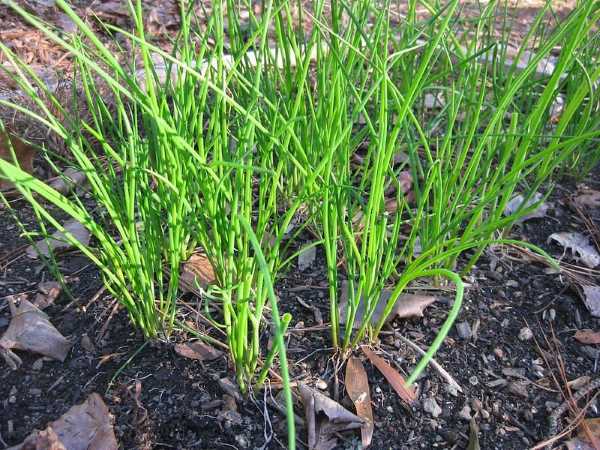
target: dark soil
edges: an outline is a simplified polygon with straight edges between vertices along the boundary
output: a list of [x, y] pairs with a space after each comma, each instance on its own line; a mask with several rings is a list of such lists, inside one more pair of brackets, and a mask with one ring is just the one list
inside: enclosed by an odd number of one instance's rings
[[[375, 415], [374, 449], [445, 448], [467, 448], [469, 422], [458, 413], [467, 405], [479, 424], [481, 449], [525, 449], [547, 437], [549, 415], [563, 400], [550, 374], [559, 378], [555, 358], [561, 356], [568, 381], [584, 376], [597, 376], [598, 350], [573, 340], [576, 329], [597, 329], [599, 325], [564, 279], [536, 263], [514, 260], [500, 255], [482, 257], [470, 278], [470, 285], [458, 322], [468, 322], [473, 333], [470, 338], [459, 337], [455, 327], [435, 359], [456, 379], [464, 393], [450, 392], [444, 379], [431, 366], [416, 384], [420, 400], [410, 408], [403, 404], [382, 376], [366, 361]], [[133, 330], [122, 310], [111, 316], [114, 304], [109, 296], [101, 296], [89, 304], [101, 285], [97, 272], [81, 256], [62, 255], [70, 280], [74, 303], [64, 294], [46, 311], [56, 327], [75, 344], [64, 363], [39, 358], [20, 351], [24, 363], [18, 371], [0, 371], [0, 434], [8, 445], [20, 443], [34, 428], [40, 429], [94, 392], [101, 393], [115, 418], [115, 430], [122, 448], [281, 448], [285, 439], [283, 415], [271, 407], [266, 408], [275, 435], [264, 447], [270, 428], [264, 418], [264, 400], [260, 394], [237, 404], [238, 414], [225, 414], [219, 379], [233, 374], [224, 357], [209, 364], [188, 360], [173, 352], [173, 343], [155, 342], [145, 344], [140, 334]], [[318, 379], [325, 381], [333, 395], [334, 369], [327, 331], [319, 331], [313, 309], [306, 308], [302, 303], [318, 308], [327, 323], [327, 305], [325, 285], [319, 254], [313, 266], [300, 273], [293, 267], [278, 285], [283, 310], [293, 312], [295, 330], [289, 334], [289, 354], [292, 377], [311, 384]], [[405, 336], [425, 349], [444, 319], [448, 307], [442, 299], [419, 319], [398, 321], [382, 335], [381, 354], [400, 369], [411, 370], [419, 356], [397, 336]], [[550, 233], [584, 228], [576, 216], [562, 204], [566, 192], [559, 188], [551, 199], [555, 208], [547, 218], [530, 220], [513, 234], [538, 244], [558, 257], [563, 251], [545, 242]], [[0, 332], [4, 331], [9, 319], [5, 296], [23, 292], [35, 292], [38, 282], [51, 277], [39, 263], [22, 256], [3, 269], [0, 281]], [[6, 211], [0, 214], [0, 248], [5, 255], [22, 242]], [[443, 411], [435, 418], [423, 411], [422, 402], [432, 396]], [[533, 339], [522, 340], [517, 337], [525, 326], [533, 331]], [[357, 439], [342, 444], [339, 448], [356, 448]], [[141, 383], [141, 396], [136, 400], [135, 383]], [[587, 415], [597, 413], [597, 405], [591, 405]], [[600, 225], [600, 211], [595, 210], [595, 222]], [[600, 188], [598, 176], [590, 185]], [[299, 429], [300, 440], [304, 439], [304, 430]]]

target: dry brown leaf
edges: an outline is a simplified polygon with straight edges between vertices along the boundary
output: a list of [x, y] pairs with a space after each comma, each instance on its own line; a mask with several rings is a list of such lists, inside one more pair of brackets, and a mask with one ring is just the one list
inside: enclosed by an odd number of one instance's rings
[[[590, 438], [597, 441], [600, 440], [600, 418], [592, 418], [588, 419], [584, 419], [580, 425], [578, 435], [575, 439], [568, 440], [565, 444], [568, 450], [597, 450], [591, 441], [590, 443]], [[587, 431], [592, 434], [589, 436]]]
[[192, 342], [181, 344], [176, 344], [174, 347], [175, 352], [181, 356], [191, 359], [203, 361], [211, 361], [220, 358], [224, 353], [201, 341]]
[[[404, 294], [399, 296], [390, 314], [386, 318], [384, 323], [388, 323], [396, 318], [401, 318], [422, 317], [425, 308], [436, 301], [436, 298], [432, 296], [407, 294]], [[391, 296], [391, 291], [384, 290], [381, 295], [371, 318], [371, 324], [376, 325], [383, 315], [387, 303]], [[342, 288], [340, 306], [340, 323], [345, 324], [348, 299], [348, 281], [342, 282]], [[358, 328], [361, 326], [365, 312], [364, 298], [361, 298], [355, 317], [354, 328]]]
[[198, 293], [198, 287], [205, 288], [216, 281], [214, 269], [207, 256], [202, 253], [193, 253], [190, 257], [183, 265], [179, 281], [180, 287], [183, 293], [193, 292], [194, 293]]
[[417, 399], [412, 388], [406, 386], [406, 383], [403, 377], [393, 368], [386, 362], [365, 346], [360, 347], [364, 353], [375, 366], [384, 376], [389, 383], [403, 401], [410, 405]]
[[[26, 171], [28, 173], [33, 173], [33, 159], [37, 151], [32, 146], [25, 143], [16, 137], [0, 131], [0, 158], [10, 162], [15, 162], [12, 156], [11, 145], [17, 160], [22, 170]], [[2, 179], [0, 179], [0, 190], [9, 189], [13, 187], [12, 183]]]
[[[536, 209], [518, 219], [519, 223], [535, 218], [541, 218], [546, 217], [549, 207], [546, 203], [540, 203]], [[507, 204], [503, 212], [504, 216], [511, 216], [521, 207], [524, 201], [524, 196], [520, 194], [510, 200]], [[523, 208], [528, 208], [541, 201], [543, 197], [540, 193], [536, 193], [528, 200]]]
[[60, 361], [64, 361], [71, 347], [71, 343], [51, 324], [46, 314], [40, 310], [26, 299], [22, 299], [19, 306], [16, 306], [13, 299], [9, 297], [9, 306], [11, 310], [12, 318], [8, 328], [4, 334], [0, 339], [0, 348], [9, 353], [12, 349], [29, 351], [43, 355]]
[[[56, 231], [52, 236], [47, 239], [43, 239], [39, 241], [34, 245], [29, 246], [26, 250], [27, 256], [35, 260], [40, 255], [48, 257], [51, 251], [55, 251], [66, 250], [72, 248], [71, 244], [68, 242], [64, 233], [60, 231]], [[82, 224], [75, 220], [71, 220], [64, 224], [65, 231], [73, 235], [73, 237], [83, 245], [88, 245], [90, 241], [90, 232]]]
[[580, 207], [584, 207], [599, 208], [600, 206], [600, 191], [592, 190], [584, 190], [581, 194], [574, 197], [573, 201], [576, 205]]
[[562, 246], [567, 250], [571, 251], [575, 260], [582, 263], [589, 268], [594, 268], [600, 264], [600, 255], [596, 249], [589, 243], [588, 237], [580, 233], [574, 232], [560, 232], [558, 233], [554, 233], [549, 236], [548, 241], [553, 240]]
[[53, 304], [56, 299], [60, 294], [62, 290], [61, 286], [59, 283], [52, 281], [46, 281], [48, 282], [43, 282], [38, 285], [38, 292], [33, 302], [33, 304], [41, 310]]
[[352, 357], [347, 361], [345, 381], [346, 390], [356, 409], [357, 415], [365, 422], [361, 428], [361, 439], [363, 448], [368, 447], [371, 443], [374, 427], [373, 414], [368, 379], [367, 374], [361, 361], [358, 358]]
[[53, 429], [50, 426], [43, 430], [37, 433], [33, 439], [22, 444], [22, 450], [69, 450], [63, 444]]
[[336, 433], [350, 430], [360, 428], [363, 423], [362, 419], [348, 411], [338, 403], [319, 392], [300, 383], [298, 386], [304, 406], [306, 419], [306, 425], [308, 432], [308, 442], [310, 450], [332, 450], [336, 445], [337, 440]]
[[87, 179], [84, 173], [75, 169], [71, 168], [67, 168], [61, 176], [54, 178], [49, 182], [49, 186], [56, 190], [58, 192], [64, 195], [68, 193], [72, 190], [78, 187], [83, 185]]
[[574, 338], [578, 341], [584, 344], [600, 344], [600, 332], [595, 331], [588, 329], [579, 330], [575, 333]]
[[586, 306], [590, 312], [592, 316], [596, 317], [600, 317], [600, 286], [592, 285], [585, 285], [581, 286], [580, 295]]
[[[113, 429], [111, 414], [99, 394], [93, 393], [82, 404], [71, 407], [66, 413], [57, 420], [49, 424], [45, 434], [42, 438], [38, 439], [41, 432], [35, 431], [21, 444], [9, 450], [25, 450], [29, 449], [50, 450], [62, 450], [61, 447], [29, 447], [30, 443], [36, 444], [45, 440], [53, 443], [59, 442], [66, 450], [117, 450], [118, 446]], [[57, 439], [49, 438], [54, 433]]]

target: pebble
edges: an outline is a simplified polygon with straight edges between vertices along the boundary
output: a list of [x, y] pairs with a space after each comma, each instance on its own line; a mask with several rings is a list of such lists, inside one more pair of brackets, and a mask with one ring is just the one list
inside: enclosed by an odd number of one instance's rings
[[29, 389], [30, 396], [31, 395], [36, 397], [41, 396], [42, 392], [42, 390], [38, 388], [33, 388]]
[[524, 398], [528, 398], [529, 394], [527, 384], [528, 383], [517, 381], [508, 384], [508, 391], [512, 393], [513, 394], [520, 396]]
[[394, 411], [393, 407], [391, 406], [387, 406], [386, 409], [389, 413], [393, 413]]
[[519, 287], [519, 283], [515, 280], [511, 280], [513, 279], [506, 281], [506, 286], [513, 288], [517, 288]]
[[436, 418], [442, 413], [442, 409], [441, 408], [437, 403], [435, 399], [430, 397], [430, 398], [425, 399], [423, 403], [423, 407], [424, 411], [429, 413], [432, 417]]
[[38, 358], [32, 365], [32, 370], [37, 371], [38, 371], [42, 370], [43, 366], [43, 358]]
[[454, 397], [457, 397], [458, 395], [458, 391], [456, 385], [452, 384], [446, 384], [445, 383], [444, 388], [446, 392]]
[[456, 325], [456, 328], [459, 338], [466, 340], [470, 339], [472, 336], [472, 331], [470, 326], [468, 322], [461, 322]]
[[238, 445], [243, 448], [247, 448], [249, 445], [249, 443], [247, 439], [244, 435], [238, 434], [235, 437], [235, 439]]
[[469, 405], [465, 404], [464, 406], [459, 413], [459, 417], [465, 420], [466, 421], [470, 421], [472, 417], [471, 416], [471, 409]]
[[523, 341], [527, 341], [533, 338], [533, 334], [531, 329], [527, 327], [523, 327], [519, 332], [518, 336], [519, 340]]
[[325, 390], [329, 387], [328, 386], [327, 382], [321, 379], [318, 379], [315, 384], [316, 387], [321, 390]]
[[479, 381], [477, 377], [477, 376], [474, 375], [469, 378], [469, 383], [474, 386], [478, 385]]

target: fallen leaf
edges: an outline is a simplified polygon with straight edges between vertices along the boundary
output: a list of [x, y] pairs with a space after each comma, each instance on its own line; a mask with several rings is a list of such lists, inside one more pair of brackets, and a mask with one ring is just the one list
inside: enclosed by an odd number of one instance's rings
[[[536, 193], [528, 200], [524, 206], [522, 206], [524, 201], [524, 196], [520, 194], [516, 196], [508, 202], [503, 212], [505, 216], [511, 216], [521, 208], [526, 209], [541, 201], [543, 197], [540, 193]], [[546, 216], [549, 206], [545, 203], [541, 203], [534, 210], [520, 217], [517, 221], [519, 223], [535, 218], [542, 218]]]
[[179, 281], [179, 285], [183, 293], [192, 292], [198, 294], [198, 287], [203, 289], [216, 281], [214, 269], [207, 256], [202, 253], [193, 253], [190, 257], [183, 265]]
[[357, 414], [364, 422], [361, 428], [361, 439], [363, 448], [368, 447], [371, 443], [374, 427], [373, 414], [368, 379], [367, 374], [361, 361], [358, 358], [352, 357], [347, 361], [345, 381], [346, 390], [350, 399], [354, 403]]
[[47, 184], [61, 194], [65, 195], [70, 192], [75, 188], [84, 184], [87, 179], [84, 173], [73, 168], [67, 168], [61, 176], [54, 178]]
[[588, 419], [584, 419], [580, 425], [578, 434], [576, 438], [565, 442], [565, 444], [568, 450], [596, 450], [598, 447], [593, 444], [595, 443], [590, 441], [595, 440], [600, 440], [600, 418], [592, 418]]
[[316, 248], [317, 247], [313, 246], [309, 248], [300, 252], [298, 256], [298, 270], [303, 271], [308, 268], [314, 263], [316, 256]]
[[578, 195], [573, 198], [573, 202], [578, 206], [583, 207], [600, 208], [600, 191], [592, 190], [584, 190], [582, 194]]
[[579, 330], [575, 333], [574, 338], [578, 341], [584, 344], [600, 344], [600, 333], [589, 329], [585, 329], [583, 330]]
[[[50, 423], [44, 432], [35, 431], [20, 445], [11, 448], [10, 450], [26, 450], [30, 449], [43, 450], [62, 450], [62, 448], [69, 450], [117, 450], [118, 446], [114, 432], [110, 412], [100, 396], [93, 392], [84, 403], [72, 407], [56, 421]], [[48, 442], [54, 445], [62, 444], [62, 447], [37, 447], [38, 442]]]
[[[57, 251], [70, 249], [73, 246], [68, 242], [64, 233], [60, 231], [56, 231], [52, 236], [47, 239], [43, 239], [39, 241], [34, 245], [29, 246], [26, 250], [27, 256], [35, 260], [40, 255], [48, 257], [51, 251]], [[75, 220], [71, 220], [64, 224], [65, 231], [73, 235], [73, 237], [83, 245], [88, 245], [90, 241], [90, 232], [82, 224]]]
[[211, 361], [220, 358], [224, 353], [201, 341], [196, 341], [194, 342], [180, 344], [176, 344], [174, 347], [175, 352], [181, 356], [191, 359], [203, 361]]
[[13, 349], [20, 350], [29, 351], [46, 356], [60, 361], [64, 361], [72, 345], [50, 322], [47, 315], [27, 300], [22, 298], [19, 306], [15, 305], [14, 299], [10, 298], [8, 299], [12, 317], [8, 328], [4, 334], [0, 339], [0, 346], [5, 352], [9, 352]]
[[402, 376], [386, 362], [366, 347], [362, 346], [361, 348], [364, 353], [375, 366], [384, 376], [402, 400], [410, 405], [417, 399], [412, 388], [406, 386], [406, 382]]
[[[385, 319], [384, 323], [388, 323], [396, 318], [401, 318], [422, 317], [425, 308], [436, 301], [436, 297], [431, 296], [407, 294], [404, 294], [399, 296], [391, 312]], [[371, 318], [371, 324], [376, 325], [383, 315], [387, 303], [391, 296], [392, 292], [388, 290], [383, 290], [381, 294], [378, 302]], [[340, 305], [340, 324], [345, 324], [347, 308], [348, 308], [348, 289], [349, 283], [343, 280], [342, 287]], [[361, 297], [355, 317], [353, 328], [359, 328], [362, 324], [365, 312], [365, 306], [364, 297]]]
[[579, 291], [581, 297], [592, 316], [596, 317], [600, 317], [600, 286], [592, 285], [583, 285]]
[[589, 239], [583, 234], [575, 232], [561, 232], [557, 233], [554, 233], [549, 236], [548, 241], [553, 240], [565, 248], [565, 250], [570, 250], [577, 261], [581, 261], [584, 265], [590, 268], [594, 268], [600, 264], [600, 255], [596, 249], [589, 243]]
[[34, 439], [31, 440], [22, 444], [22, 450], [67, 450], [53, 429], [49, 426], [44, 430], [38, 432]]
[[310, 450], [332, 450], [336, 445], [337, 440], [336, 433], [361, 428], [363, 424], [362, 419], [348, 411], [338, 403], [323, 394], [300, 383], [298, 386], [304, 406], [306, 419], [306, 425], [308, 432], [308, 442]]
[[[0, 158], [13, 163], [14, 161], [11, 149], [14, 150], [14, 154], [19, 164], [20, 168], [28, 173], [33, 173], [33, 159], [37, 151], [32, 146], [25, 143], [16, 137], [8, 134], [4, 132], [0, 132]], [[0, 190], [3, 190], [12, 188], [14, 184], [0, 178]]]
[[59, 283], [52, 281], [43, 282], [38, 285], [38, 292], [35, 297], [33, 303], [36, 307], [42, 310], [49, 306], [53, 304], [56, 299], [60, 294], [62, 290], [61, 286]]

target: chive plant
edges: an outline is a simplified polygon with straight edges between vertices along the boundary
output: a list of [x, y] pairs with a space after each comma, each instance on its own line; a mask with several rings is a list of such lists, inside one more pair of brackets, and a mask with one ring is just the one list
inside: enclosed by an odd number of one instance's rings
[[[204, 35], [194, 33], [192, 12], [181, 2], [181, 30], [170, 54], [154, 46], [145, 36], [141, 1], [129, 4], [134, 32], [107, 26], [109, 30], [120, 33], [131, 41], [131, 60], [119, 60], [87, 24], [80, 19], [64, 0], [56, 2], [78, 27], [78, 33], [68, 41], [11, 1], [12, 9], [75, 56], [76, 68], [72, 98], [66, 103], [54, 95], [35, 74], [4, 45], [0, 48], [17, 70], [13, 75], [21, 90], [36, 103], [37, 111], [28, 111], [3, 99], [2, 103], [46, 125], [67, 143], [69, 163], [85, 173], [94, 205], [78, 196], [66, 197], [9, 162], [0, 159], [0, 174], [11, 179], [42, 221], [64, 232], [51, 210], [56, 207], [83, 224], [97, 241], [95, 247], [85, 246], [67, 233], [66, 238], [100, 268], [109, 291], [124, 305], [133, 323], [149, 338], [168, 337], [176, 323], [180, 266], [197, 247], [204, 249], [214, 267], [217, 279], [213, 297], [220, 302], [222, 317], [212, 317], [213, 325], [224, 328], [240, 388], [247, 391], [259, 365], [263, 365], [259, 383], [276, 353], [261, 354], [261, 342], [273, 333], [281, 364], [285, 365], [285, 349], [272, 281], [280, 264], [279, 244], [294, 215], [294, 205], [287, 205], [283, 213], [278, 192], [289, 166], [287, 148], [293, 115], [284, 115], [259, 91], [279, 78], [271, 74], [277, 69], [267, 38], [273, 14], [281, 10], [281, 2], [267, 2], [260, 18], [252, 17], [252, 35], [244, 36], [234, 22], [239, 19], [234, 2], [215, 2]], [[292, 407], [286, 366], [282, 368], [288, 409]], [[290, 448], [294, 448], [293, 415], [288, 416]], [[41, 90], [50, 101], [50, 106], [38, 98]]]

